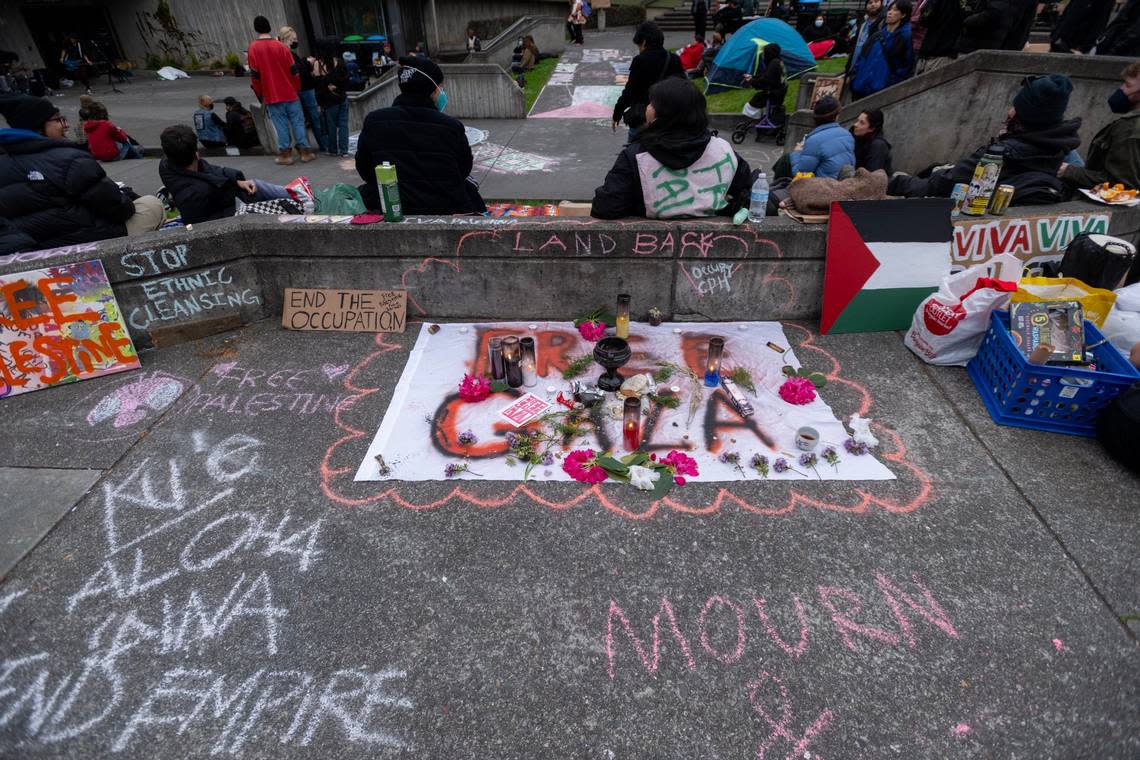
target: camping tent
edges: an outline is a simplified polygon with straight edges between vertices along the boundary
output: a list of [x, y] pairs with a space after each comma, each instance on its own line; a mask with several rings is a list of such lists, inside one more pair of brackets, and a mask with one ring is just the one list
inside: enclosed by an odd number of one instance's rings
[[748, 23], [731, 36], [718, 53], [708, 73], [706, 92], [710, 94], [744, 86], [742, 80], [744, 74], [755, 74], [759, 66], [763, 47], [771, 42], [779, 44], [782, 51], [781, 55], [788, 77], [793, 78], [816, 67], [815, 59], [801, 35], [784, 21], [773, 18], [761, 18]]

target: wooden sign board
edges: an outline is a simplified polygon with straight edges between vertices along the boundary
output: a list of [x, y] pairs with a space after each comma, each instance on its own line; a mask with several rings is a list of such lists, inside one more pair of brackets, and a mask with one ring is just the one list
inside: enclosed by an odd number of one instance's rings
[[592, 0], [591, 5], [592, 9], [596, 10], [605, 9], [612, 7], [612, 0]]
[[959, 270], [989, 261], [995, 255], [1009, 253], [1018, 257], [1029, 270], [1039, 269], [1042, 263], [1060, 260], [1071, 241], [1080, 233], [1108, 234], [1112, 213], [1104, 209], [1086, 212], [1021, 216], [984, 217], [976, 218], [962, 216], [954, 220], [954, 237], [951, 252], [951, 262], [954, 269]]
[[813, 109], [818, 101], [822, 98], [829, 95], [836, 98], [836, 100], [841, 102], [841, 95], [845, 80], [845, 76], [841, 74], [834, 76], [819, 76], [814, 80], [809, 109]]
[[140, 364], [101, 261], [93, 260], [0, 276], [0, 398], [138, 368]]
[[352, 290], [338, 289], [303, 289], [285, 288], [282, 324], [285, 329], [314, 331], [397, 332], [404, 332], [406, 328], [407, 291]]

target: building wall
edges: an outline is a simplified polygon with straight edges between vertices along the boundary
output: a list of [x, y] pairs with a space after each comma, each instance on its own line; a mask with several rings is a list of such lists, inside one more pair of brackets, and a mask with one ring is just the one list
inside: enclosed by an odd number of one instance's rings
[[0, 49], [17, 53], [20, 57], [20, 63], [35, 68], [44, 68], [45, 64], [34, 42], [23, 17], [19, 10], [19, 3], [14, 0], [0, 0]]
[[[560, 0], [549, 2], [538, 0], [435, 0], [441, 48], [445, 50], [465, 47], [466, 31], [469, 24], [476, 21], [531, 16], [554, 16], [565, 18], [569, 4]], [[434, 44], [434, 20], [431, 15], [430, 0], [424, 0], [424, 30], [429, 46]]]

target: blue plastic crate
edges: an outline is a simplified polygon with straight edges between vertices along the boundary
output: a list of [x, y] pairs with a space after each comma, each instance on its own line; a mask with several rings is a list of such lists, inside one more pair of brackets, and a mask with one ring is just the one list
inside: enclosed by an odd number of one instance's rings
[[[967, 370], [992, 418], [997, 424], [1089, 437], [1094, 436], [1096, 419], [1103, 407], [1140, 379], [1140, 373], [1114, 346], [1106, 342], [1090, 351], [1098, 367], [1097, 371], [1046, 365], [1031, 365], [1010, 334], [1008, 312], [996, 311], [991, 314], [990, 326], [976, 357], [969, 362]], [[1086, 346], [1102, 342], [1103, 336], [1095, 325], [1086, 320], [1084, 326]]]

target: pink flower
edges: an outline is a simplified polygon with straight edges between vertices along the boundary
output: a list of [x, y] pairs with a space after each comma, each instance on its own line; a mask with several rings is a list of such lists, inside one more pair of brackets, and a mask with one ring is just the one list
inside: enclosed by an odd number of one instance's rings
[[586, 340], [593, 342], [600, 340], [605, 336], [606, 324], [600, 321], [584, 321], [579, 325], [578, 329], [582, 337]]
[[597, 452], [590, 449], [575, 450], [567, 455], [563, 462], [563, 470], [575, 480], [590, 484], [598, 484], [604, 482], [608, 476], [607, 472], [597, 462]]
[[780, 387], [778, 392], [781, 398], [790, 404], [799, 405], [805, 405], [814, 400], [816, 396], [815, 385], [807, 378], [795, 376], [787, 379]]
[[696, 461], [682, 452], [673, 450], [661, 460], [661, 463], [666, 466], [668, 470], [674, 477], [674, 481], [676, 485], [685, 485], [686, 481], [685, 476], [699, 477], [699, 473]]
[[491, 387], [489, 382], [483, 378], [469, 374], [465, 374], [463, 379], [459, 386], [459, 394], [462, 400], [473, 403], [485, 400], [491, 394]]

